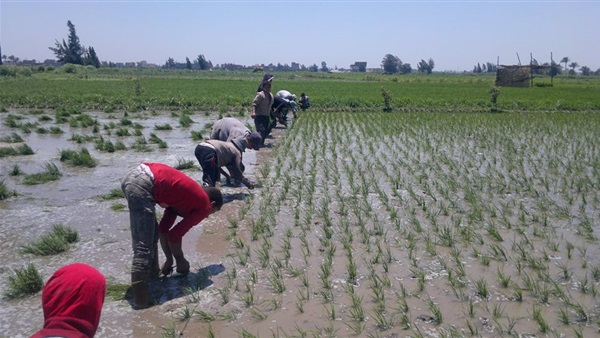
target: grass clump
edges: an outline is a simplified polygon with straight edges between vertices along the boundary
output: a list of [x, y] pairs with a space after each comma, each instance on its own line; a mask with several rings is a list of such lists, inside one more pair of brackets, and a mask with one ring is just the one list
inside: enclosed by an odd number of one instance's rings
[[179, 119], [179, 123], [181, 127], [189, 127], [194, 121], [186, 114], [182, 114]]
[[53, 227], [52, 232], [44, 235], [34, 242], [23, 246], [22, 249], [23, 253], [26, 253], [41, 256], [47, 256], [57, 254], [65, 251], [69, 248], [69, 244], [74, 243], [78, 241], [78, 234], [76, 230], [61, 224], [55, 224]]
[[10, 156], [25, 155], [29, 155], [34, 154], [34, 153], [33, 149], [26, 144], [23, 144], [15, 148], [11, 147], [0, 147], [0, 158]]
[[24, 141], [22, 137], [18, 134], [13, 132], [10, 136], [8, 136], [0, 138], [0, 142], [11, 143], [19, 143]]
[[108, 284], [107, 282], [106, 296], [114, 301], [119, 301], [127, 299], [127, 292], [131, 285], [127, 284], [113, 283], [109, 282]]
[[26, 267], [17, 269], [13, 271], [12, 275], [8, 276], [8, 282], [7, 289], [4, 294], [5, 298], [10, 299], [14, 299], [19, 298], [36, 293], [43, 288], [43, 281], [41, 276], [36, 267], [32, 264], [28, 264]]
[[171, 130], [173, 129], [171, 125], [167, 123], [162, 125], [156, 124], [154, 128], [156, 130]]
[[11, 191], [7, 188], [4, 182], [5, 181], [0, 181], [0, 200], [3, 200], [13, 196], [17, 196], [17, 194], [15, 190]]
[[61, 150], [60, 155], [60, 161], [65, 162], [71, 165], [76, 166], [81, 166], [91, 168], [97, 166], [96, 160], [92, 158], [91, 154], [89, 152], [86, 148], [81, 148], [79, 152], [72, 150]]
[[203, 137], [201, 132], [199, 131], [191, 131], [191, 134], [192, 140], [197, 141], [203, 140]]
[[102, 199], [105, 200], [111, 200], [115, 199], [124, 198], [125, 197], [123, 191], [119, 188], [113, 188], [108, 194], [102, 195]]
[[33, 185], [42, 184], [51, 181], [57, 180], [63, 175], [58, 168], [54, 163], [48, 162], [45, 166], [45, 171], [40, 173], [30, 174], [26, 175], [23, 181], [23, 184], [28, 185]]
[[179, 157], [177, 159], [177, 163], [175, 167], [176, 169], [181, 170], [190, 169], [194, 167], [194, 161], [192, 160], [187, 160], [183, 158]]

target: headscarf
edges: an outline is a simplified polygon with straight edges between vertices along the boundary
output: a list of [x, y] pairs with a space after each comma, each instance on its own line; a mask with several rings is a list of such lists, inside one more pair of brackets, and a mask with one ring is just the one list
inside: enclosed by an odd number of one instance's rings
[[45, 320], [43, 329], [34, 334], [31, 338], [37, 338], [53, 336], [76, 338], [90, 338], [94, 336], [97, 330], [106, 292], [106, 279], [100, 272], [93, 267], [82, 263], [74, 263], [61, 268], [55, 272], [46, 284], [42, 292], [42, 304]]

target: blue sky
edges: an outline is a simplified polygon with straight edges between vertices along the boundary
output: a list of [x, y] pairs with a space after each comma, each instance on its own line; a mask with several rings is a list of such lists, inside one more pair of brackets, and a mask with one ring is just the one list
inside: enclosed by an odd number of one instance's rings
[[67, 21], [71, 19], [83, 46], [93, 46], [101, 61], [127, 62], [144, 60], [162, 65], [170, 57], [181, 63], [188, 57], [193, 60], [201, 53], [214, 64], [234, 63], [247, 65], [296, 62], [308, 66], [325, 61], [329, 67], [347, 68], [356, 61], [366, 61], [368, 67], [379, 67], [386, 53], [394, 55], [415, 68], [420, 59], [435, 61], [435, 71], [449, 70], [454, 71], [472, 70], [478, 62], [485, 63], [518, 64], [517, 53], [524, 64], [529, 62], [530, 54], [541, 63], [550, 61], [551, 51], [556, 62], [566, 56], [581, 66], [587, 66], [594, 70], [600, 68], [600, 1], [295, 1], [132, 1], [104, 0], [54, 1], [0, 0], [0, 42], [3, 54], [29, 59], [44, 60], [55, 56], [48, 48], [57, 40], [68, 39]]

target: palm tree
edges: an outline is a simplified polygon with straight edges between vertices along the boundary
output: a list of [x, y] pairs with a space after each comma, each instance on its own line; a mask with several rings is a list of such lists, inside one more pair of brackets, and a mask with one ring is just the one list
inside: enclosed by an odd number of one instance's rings
[[567, 64], [570, 60], [571, 61], [569, 57], [563, 57], [560, 62], [560, 63], [564, 63], [565, 64], [564, 68], [566, 72], [567, 69]]
[[575, 73], [575, 68], [579, 67], [579, 66], [577, 62], [573, 62], [569, 64], [569, 68], [570, 67], [572, 68], [572, 72]]

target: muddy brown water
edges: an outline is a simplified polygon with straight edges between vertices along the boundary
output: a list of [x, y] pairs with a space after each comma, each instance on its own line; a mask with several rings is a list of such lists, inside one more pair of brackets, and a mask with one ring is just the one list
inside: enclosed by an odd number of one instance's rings
[[[595, 336], [598, 332], [598, 284], [590, 271], [600, 267], [598, 239], [583, 239], [579, 223], [589, 219], [592, 233], [598, 233], [599, 191], [590, 187], [598, 181], [595, 122], [588, 128], [568, 126], [560, 131], [571, 143], [565, 147], [583, 152], [562, 151], [563, 140], [517, 119], [464, 131], [451, 124], [462, 125], [464, 115], [444, 120], [445, 126], [401, 115], [396, 122], [381, 116], [365, 120], [360, 114], [339, 115], [314, 112], [289, 129], [275, 129], [270, 148], [244, 154], [248, 176], [262, 183], [259, 189], [224, 187], [228, 203], [184, 237], [184, 248], [194, 271], [188, 277], [159, 279], [152, 287], [157, 306], [134, 312], [127, 301], [106, 300], [97, 337], [158, 337], [170, 331], [189, 337], [253, 337], [342, 337], [467, 336], [498, 337]], [[18, 162], [27, 173], [41, 171], [40, 162], [57, 161], [58, 149], [79, 147], [62, 136], [27, 134], [26, 140], [39, 158], [23, 156], [2, 159], [1, 177], [22, 195], [2, 202], [2, 241], [3, 271], [30, 261], [39, 266], [45, 279], [58, 267], [78, 260], [94, 265], [114, 283], [128, 283], [131, 252], [127, 212], [109, 209], [116, 201], [103, 201], [97, 197], [110, 191], [129, 168], [146, 159], [175, 165], [178, 157], [195, 160], [188, 129], [198, 129], [217, 118], [195, 115], [193, 128], [154, 132], [169, 144], [169, 149], [150, 152], [99, 153], [87, 146], [100, 165], [92, 170], [60, 166], [65, 175], [58, 181], [27, 188], [6, 173]], [[26, 336], [41, 327], [42, 317], [38, 295], [15, 301], [0, 300], [0, 336]], [[18, 248], [58, 222], [77, 228], [82, 240], [66, 253], [46, 259], [17, 254]], [[144, 125], [146, 137], [155, 124], [179, 125], [175, 118], [158, 115], [131, 119]], [[591, 182], [566, 173], [580, 165]], [[486, 140], [495, 134], [512, 134], [495, 145]], [[499, 284], [498, 273], [512, 277], [506, 288]], [[348, 279], [352, 261], [356, 264], [355, 280]], [[507, 157], [505, 149], [512, 147], [519, 156]], [[358, 307], [364, 310], [363, 321], [356, 321]], [[568, 315], [568, 325], [561, 319], [560, 308]], [[201, 172], [192, 169], [188, 173], [199, 180]], [[482, 297], [481, 285], [487, 285], [488, 297]], [[588, 318], [583, 319], [576, 306], [581, 306]], [[547, 223], [539, 218], [546, 207]], [[567, 243], [575, 245], [567, 258]], [[436, 308], [444, 318], [436, 323]], [[494, 239], [493, 228], [503, 240]], [[454, 247], [443, 243], [451, 237]], [[194, 314], [184, 320], [185, 310]], [[533, 318], [538, 311], [543, 321]], [[514, 294], [521, 291], [522, 301]]]
[[[25, 116], [20, 122], [35, 121], [37, 116], [29, 116], [26, 111], [11, 111], [0, 114], [0, 137], [7, 137], [16, 131], [34, 151], [34, 155], [5, 157], [0, 160], [0, 178], [10, 190], [16, 190], [19, 196], [0, 201], [0, 255], [2, 259], [0, 265], [0, 293], [4, 293], [7, 275], [11, 269], [21, 268], [28, 263], [34, 263], [46, 281], [60, 266], [75, 262], [84, 262], [97, 268], [106, 276], [109, 283], [128, 284], [130, 278], [128, 273], [131, 262], [131, 244], [127, 211], [112, 211], [111, 206], [119, 203], [127, 205], [125, 199], [102, 200], [101, 196], [120, 188], [120, 178], [141, 161], [153, 161], [176, 165], [180, 159], [193, 160], [197, 168], [184, 171], [197, 180], [201, 180], [202, 173], [194, 156], [195, 141], [191, 139], [190, 130], [202, 130], [205, 124], [215, 122], [217, 115], [196, 114], [191, 117], [196, 122], [188, 128], [179, 127], [178, 118], [168, 116], [152, 116], [140, 113], [128, 115], [130, 119], [144, 126], [143, 133], [147, 140], [152, 132], [168, 144], [168, 149], [160, 149], [151, 143], [152, 152], [137, 152], [131, 149], [109, 153], [96, 151], [93, 142], [78, 144], [69, 140], [72, 134], [91, 135], [91, 128], [71, 128], [67, 125], [60, 125], [64, 135], [37, 134], [34, 130], [28, 134], [6, 127], [4, 121], [8, 114]], [[183, 300], [184, 290], [188, 286], [185, 279], [166, 278], [153, 284], [154, 298], [161, 304], [144, 311], [133, 311], [127, 301], [105, 301], [97, 337], [160, 336], [163, 326], [171, 321], [171, 303]], [[191, 280], [198, 275], [202, 280], [200, 288], [209, 287], [212, 283], [209, 276], [223, 273], [223, 253], [227, 244], [221, 228], [228, 214], [235, 212], [236, 206], [251, 193], [246, 187], [223, 187], [226, 203], [218, 217], [211, 216], [193, 229], [184, 237], [184, 249], [192, 266]], [[43, 317], [39, 294], [16, 300], [0, 299], [0, 336], [13, 337], [27, 337], [42, 327]], [[63, 224], [78, 230], [80, 240], [65, 253], [48, 257], [36, 257], [20, 253], [21, 246], [30, 243], [49, 230], [53, 224]], [[28, 186], [21, 184], [22, 176], [13, 177], [8, 174], [17, 163], [25, 174], [42, 172], [46, 162], [56, 163], [63, 175], [59, 180], [38, 185]], [[77, 150], [83, 146], [87, 148], [98, 164], [95, 168], [70, 167], [59, 161], [59, 151], [66, 149]], [[248, 150], [244, 155], [247, 176], [253, 177], [257, 162], [256, 151]], [[100, 126], [120, 120], [104, 118], [107, 114], [99, 112], [86, 112], [98, 119]], [[106, 136], [100, 127], [103, 138], [131, 144], [136, 137]], [[153, 130], [155, 124], [171, 123], [173, 130]], [[21, 144], [1, 143], [2, 147], [17, 146]], [[53, 126], [53, 122], [44, 122], [42, 126]], [[241, 119], [246, 123], [252, 123], [251, 119]], [[209, 136], [205, 130], [203, 136]]]

